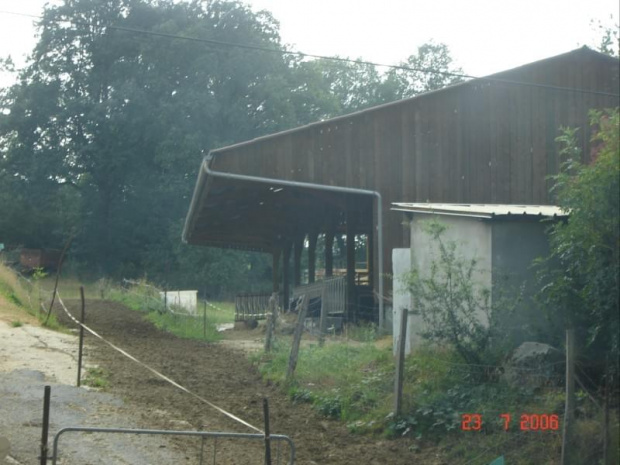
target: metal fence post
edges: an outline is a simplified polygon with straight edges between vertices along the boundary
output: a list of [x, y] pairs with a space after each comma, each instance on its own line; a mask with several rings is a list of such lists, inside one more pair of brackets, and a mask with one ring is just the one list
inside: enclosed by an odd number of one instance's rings
[[50, 405], [51, 387], [48, 385], [44, 387], [44, 401], [43, 414], [42, 431], [42, 435], [40, 449], [40, 465], [47, 465], [48, 441], [49, 423], [50, 409]]
[[269, 412], [268, 399], [263, 397], [264, 420], [265, 442], [265, 465], [271, 465], [271, 456], [270, 437]]

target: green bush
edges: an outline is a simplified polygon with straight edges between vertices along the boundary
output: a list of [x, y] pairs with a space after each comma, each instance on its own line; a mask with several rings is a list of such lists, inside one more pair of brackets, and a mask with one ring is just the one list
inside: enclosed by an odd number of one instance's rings
[[[570, 213], [568, 221], [554, 223], [549, 230], [551, 251], [548, 257], [539, 261], [538, 276], [542, 290], [538, 296], [548, 312], [550, 318], [557, 322], [561, 333], [567, 326], [583, 331], [587, 349], [583, 354], [599, 360], [610, 354], [610, 359], [617, 361], [620, 353], [620, 316], [618, 311], [620, 290], [620, 198], [620, 122], [618, 108], [603, 112], [593, 111], [589, 114], [593, 131], [592, 150], [587, 164], [582, 163], [581, 145], [577, 139], [577, 129], [564, 128], [558, 140], [563, 146], [561, 154], [564, 158], [559, 174], [552, 177], [553, 185], [552, 192], [555, 196], [557, 205]], [[556, 339], [563, 340], [563, 334], [558, 334]]]

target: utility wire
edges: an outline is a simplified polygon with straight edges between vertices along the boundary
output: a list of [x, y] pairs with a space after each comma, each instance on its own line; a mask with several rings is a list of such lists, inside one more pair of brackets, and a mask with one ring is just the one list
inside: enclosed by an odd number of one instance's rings
[[[463, 79], [478, 80], [514, 85], [525, 86], [545, 89], [614, 97], [620, 98], [620, 94], [586, 89], [551, 85], [529, 82], [490, 77], [483, 77], [462, 73], [456, 73], [429, 68], [420, 68], [401, 65], [390, 65], [382, 63], [332, 56], [313, 54], [302, 52], [276, 49], [248, 44], [172, 34], [118, 26], [107, 26], [108, 29], [116, 30], [135, 34], [139, 34], [178, 40], [182, 40], [225, 47], [235, 47], [248, 50], [259, 51], [283, 55], [291, 55], [303, 58], [311, 58], [356, 64], [387, 68], [396, 70], [429, 74], [433, 74]], [[42, 16], [0, 10], [0, 14], [7, 14], [42, 19]], [[57, 22], [69, 22], [75, 24], [79, 23], [68, 20], [53, 20]]]

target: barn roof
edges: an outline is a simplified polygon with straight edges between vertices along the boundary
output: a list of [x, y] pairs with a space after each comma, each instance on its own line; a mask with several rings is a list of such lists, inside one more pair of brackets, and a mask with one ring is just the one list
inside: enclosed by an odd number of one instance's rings
[[[584, 47], [567, 53], [402, 100], [213, 150], [202, 162], [183, 232], [183, 239], [190, 244], [272, 251], [301, 233], [316, 229], [324, 231], [327, 223], [342, 225], [348, 212], [355, 211], [359, 234], [377, 229], [377, 213], [373, 209], [372, 193], [383, 195], [384, 213], [396, 201], [448, 203], [543, 203], [548, 200], [548, 176], [557, 172], [558, 161], [555, 140], [559, 126], [587, 126], [587, 109], [618, 105], [618, 60]], [[406, 238], [398, 221], [385, 215], [387, 252]], [[587, 131], [584, 131], [584, 153], [588, 153]]]
[[565, 217], [569, 214], [557, 206], [551, 205], [519, 205], [497, 204], [452, 204], [430, 203], [393, 203], [392, 210], [410, 213], [417, 213], [475, 217], [480, 218], [513, 217]]
[[[347, 120], [355, 117], [395, 106], [401, 106], [415, 100], [431, 98], [437, 95], [471, 85], [472, 81], [484, 81], [542, 88], [559, 88], [563, 87], [550, 84], [518, 81], [509, 77], [509, 76], [532, 67], [543, 66], [552, 60], [557, 60], [584, 57], [607, 61], [617, 66], [619, 59], [593, 50], [585, 45], [577, 49], [555, 56], [546, 58], [483, 77], [477, 77], [436, 90], [426, 92], [407, 98], [367, 108], [353, 112], [270, 134], [211, 150], [210, 154], [218, 154], [270, 139], [275, 139], [320, 126]], [[605, 91], [601, 91], [602, 95], [618, 95], [618, 88], [610, 88]], [[589, 92], [596, 89], [582, 89]], [[564, 88], [570, 89], [569, 85]]]

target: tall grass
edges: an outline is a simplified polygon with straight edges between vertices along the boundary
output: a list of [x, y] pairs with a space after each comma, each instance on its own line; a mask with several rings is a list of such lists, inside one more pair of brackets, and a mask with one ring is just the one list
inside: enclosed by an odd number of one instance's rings
[[198, 339], [213, 342], [220, 340], [221, 336], [217, 329], [217, 325], [234, 321], [234, 307], [231, 311], [230, 304], [217, 303], [218, 310], [206, 305], [207, 313], [206, 320], [203, 313], [205, 307], [199, 302], [196, 315], [188, 314], [185, 309], [173, 306], [167, 306], [161, 297], [159, 289], [142, 279], [136, 284], [126, 288], [108, 288], [105, 293], [107, 298], [122, 303], [130, 309], [146, 313], [145, 319], [153, 324], [159, 329], [173, 334], [179, 337], [191, 339]]
[[56, 330], [64, 331], [65, 329], [58, 321], [52, 313], [49, 318], [42, 312], [41, 303], [45, 301], [48, 296], [42, 289], [39, 282], [22, 278], [14, 270], [0, 263], [0, 295], [5, 299], [7, 303], [4, 308], [5, 312], [9, 312], [14, 315], [17, 313], [29, 313], [34, 318], [29, 322], [35, 322], [37, 318], [43, 326]]
[[[328, 416], [347, 421], [357, 420], [376, 410], [387, 411], [389, 399], [384, 395], [392, 383], [393, 364], [391, 360], [391, 355], [388, 351], [379, 349], [371, 342], [362, 344], [331, 344], [321, 347], [315, 344], [301, 348], [293, 382], [286, 386], [292, 399], [296, 401], [309, 402], [320, 412]], [[285, 385], [285, 379], [290, 349], [289, 344], [279, 341], [270, 355], [254, 356], [254, 360], [263, 376], [269, 381]]]

